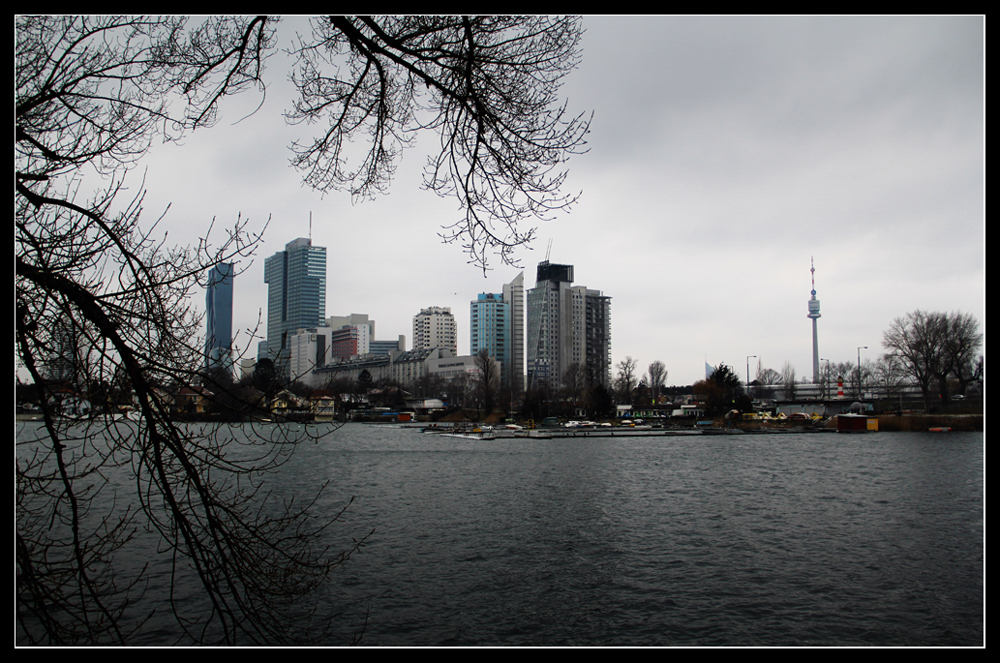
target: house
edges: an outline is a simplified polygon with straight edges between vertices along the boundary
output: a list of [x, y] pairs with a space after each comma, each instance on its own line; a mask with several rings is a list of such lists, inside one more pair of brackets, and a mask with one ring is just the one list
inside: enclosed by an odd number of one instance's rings
[[310, 399], [310, 406], [314, 415], [315, 421], [332, 421], [336, 413], [336, 401], [332, 396], [326, 395], [315, 397]]
[[174, 397], [174, 405], [178, 412], [201, 414], [207, 412], [215, 394], [204, 386], [196, 385], [182, 387]]

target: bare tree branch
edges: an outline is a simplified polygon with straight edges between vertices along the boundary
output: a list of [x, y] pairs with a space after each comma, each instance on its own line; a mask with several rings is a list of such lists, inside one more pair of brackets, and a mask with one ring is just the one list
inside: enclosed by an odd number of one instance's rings
[[[583, 115], [571, 116], [557, 98], [561, 81], [577, 64], [581, 28], [576, 18], [557, 17], [474, 16], [332, 17], [313, 21], [313, 36], [296, 50], [300, 65], [293, 79], [301, 94], [288, 118], [293, 122], [328, 121], [329, 129], [309, 144], [294, 144], [294, 165], [305, 173], [305, 182], [317, 190], [345, 189], [358, 199], [384, 192], [403, 149], [411, 145], [416, 131], [429, 128], [440, 136], [439, 151], [428, 159], [424, 185], [440, 195], [458, 197], [464, 217], [443, 229], [444, 240], [461, 242], [473, 263], [486, 268], [491, 251], [511, 263], [514, 248], [531, 240], [535, 229], [519, 227], [526, 221], [549, 219], [553, 212], [569, 209], [578, 196], [561, 193], [567, 173], [560, 169], [570, 155], [583, 151], [590, 121]], [[356, 134], [367, 134], [370, 147], [353, 168], [349, 140]]]
[[[282, 465], [296, 441], [282, 436], [236, 442], [216, 428], [195, 429], [176, 422], [165, 392], [183, 387], [211, 387], [240, 400], [226, 376], [205, 370], [199, 315], [190, 302], [212, 266], [250, 261], [261, 239], [240, 216], [219, 242], [208, 234], [189, 247], [172, 247], [140, 226], [144, 191], [121, 201], [126, 175], [156, 139], [173, 140], [215, 123], [222, 99], [252, 89], [264, 92], [264, 62], [274, 47], [274, 19], [267, 17], [16, 16], [15, 20], [15, 267], [17, 359], [40, 389], [43, 425], [17, 439], [17, 640], [32, 644], [128, 644], [152, 613], [139, 609], [148, 578], [145, 567], [127, 568], [115, 560], [152, 536], [169, 557], [169, 600], [181, 643], [290, 643], [303, 634], [287, 615], [366, 539], [362, 536], [338, 553], [328, 550], [324, 532], [339, 516], [314, 520], [311, 501], [273, 505], [257, 477]], [[513, 250], [535, 234], [521, 225], [569, 208], [577, 196], [562, 193], [568, 156], [582, 151], [590, 120], [569, 114], [558, 98], [560, 82], [578, 63], [581, 27], [573, 17], [336, 17], [315, 19], [311, 36], [299, 42], [294, 79], [300, 94], [288, 116], [291, 121], [328, 125], [310, 144], [292, 146], [307, 184], [322, 191], [345, 189], [358, 199], [386, 190], [401, 153], [420, 129], [438, 133], [441, 149], [427, 162], [425, 186], [441, 195], [455, 196], [464, 212], [441, 236], [462, 243], [473, 262], [485, 268], [493, 250], [509, 263]], [[178, 587], [192, 576], [201, 593], [199, 605], [181, 604]], [[88, 419], [66, 418], [68, 404], [84, 397], [96, 404]], [[139, 420], [120, 428], [111, 416], [121, 407], [135, 407]], [[109, 487], [106, 472], [130, 475], [131, 492]], [[93, 191], [82, 191], [91, 170], [104, 178]], [[354, 166], [351, 140], [367, 141]], [[322, 624], [308, 635], [322, 639]]]
[[[17, 24], [15, 147], [16, 345], [19, 359], [40, 390], [43, 428], [26, 430], [17, 443], [17, 640], [29, 644], [126, 644], [152, 613], [142, 611], [147, 567], [116, 563], [140, 539], [172, 557], [169, 600], [183, 643], [290, 642], [298, 637], [289, 612], [296, 599], [312, 592], [364, 539], [335, 554], [328, 549], [322, 532], [337, 516], [317, 521], [310, 512], [312, 501], [271, 506], [260, 484], [249, 480], [282, 465], [294, 444], [292, 439], [249, 440], [242, 451], [215, 427], [191, 428], [175, 421], [165, 393], [171, 387], [205, 384], [199, 317], [189, 302], [212, 265], [250, 258], [259, 240], [240, 218], [218, 247], [206, 236], [194, 247], [170, 248], [139, 227], [142, 192], [116, 212], [124, 169], [146, 151], [153, 136], [171, 135], [212, 122], [219, 99], [258, 82], [269, 32], [266, 19], [213, 18], [185, 33], [184, 20], [101, 17], [18, 17]], [[128, 392], [139, 421], [117, 425], [107, 404], [82, 421], [67, 418], [59, 400], [68, 393], [90, 397], [118, 388]], [[77, 194], [79, 169], [89, 164], [113, 176], [112, 183], [86, 200]], [[202, 590], [203, 604], [178, 606], [176, 588], [189, 585], [192, 576]], [[130, 495], [109, 486], [105, 473], [132, 472], [134, 492]], [[170, 96], [182, 101], [182, 112], [174, 118], [167, 110]]]

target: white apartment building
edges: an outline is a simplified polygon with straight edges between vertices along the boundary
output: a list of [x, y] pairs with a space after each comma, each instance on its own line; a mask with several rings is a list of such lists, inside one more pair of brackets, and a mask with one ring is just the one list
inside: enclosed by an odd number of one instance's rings
[[302, 328], [293, 333], [288, 344], [290, 352], [289, 363], [291, 379], [313, 386], [314, 377], [313, 373], [315, 369], [321, 367], [330, 362], [331, 336], [334, 330], [329, 327]]
[[449, 350], [453, 356], [457, 354], [457, 325], [449, 307], [432, 307], [421, 310], [413, 319], [413, 350], [419, 350], [441, 348]]

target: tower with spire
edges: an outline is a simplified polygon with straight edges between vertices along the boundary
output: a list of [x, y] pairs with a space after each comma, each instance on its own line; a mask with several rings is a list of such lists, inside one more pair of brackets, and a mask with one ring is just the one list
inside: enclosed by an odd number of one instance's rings
[[817, 324], [817, 319], [821, 317], [820, 310], [820, 301], [816, 298], [815, 279], [814, 277], [815, 269], [813, 260], [811, 256], [811, 276], [812, 284], [811, 297], [808, 302], [808, 318], [812, 319], [813, 383], [817, 385], [820, 381]]

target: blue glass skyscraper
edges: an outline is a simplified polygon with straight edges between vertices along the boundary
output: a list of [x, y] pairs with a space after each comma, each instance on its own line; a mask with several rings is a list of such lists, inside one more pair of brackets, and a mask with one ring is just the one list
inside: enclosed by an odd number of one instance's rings
[[290, 351], [289, 344], [291, 336], [296, 330], [323, 325], [325, 316], [326, 248], [312, 245], [310, 239], [300, 238], [286, 244], [285, 249], [266, 259], [264, 280], [268, 287], [267, 340], [258, 347], [258, 361], [264, 358], [272, 359], [280, 375], [288, 375]]
[[234, 273], [232, 263], [219, 263], [209, 271], [206, 298], [206, 368], [210, 370], [219, 367], [231, 372], [233, 363], [232, 350], [233, 284]]
[[524, 297], [522, 272], [511, 282], [503, 285], [503, 293], [481, 293], [470, 305], [470, 351], [473, 356], [485, 349], [501, 368], [501, 379], [503, 383], [512, 387], [515, 394], [523, 391], [524, 357]]
[[510, 379], [512, 340], [511, 304], [503, 299], [502, 294], [482, 293], [470, 304], [470, 354], [474, 356], [485, 350], [500, 366], [502, 379], [505, 383]]

